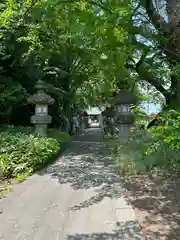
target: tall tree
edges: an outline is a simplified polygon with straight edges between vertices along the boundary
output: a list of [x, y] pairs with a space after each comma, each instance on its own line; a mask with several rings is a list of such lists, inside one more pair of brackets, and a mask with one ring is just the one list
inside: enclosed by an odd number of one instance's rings
[[[164, 96], [166, 100], [166, 104], [170, 107], [178, 107], [180, 99], [179, 64], [179, 58], [180, 50], [179, 45], [180, 41], [179, 32], [179, 24], [180, 2], [176, 0], [140, 0], [139, 4], [134, 15], [134, 22], [139, 29], [139, 35], [143, 38], [144, 42], [136, 37], [136, 42], [141, 43], [142, 54], [140, 60], [136, 64], [136, 70], [141, 78], [144, 79], [156, 87], [157, 90], [161, 92]], [[158, 75], [158, 69], [161, 70]]]
[[[23, 99], [19, 99], [18, 104], [23, 104], [28, 94], [34, 93], [34, 84], [39, 78], [43, 78], [46, 82], [52, 95], [56, 98], [56, 104], [53, 106], [54, 110], [54, 114], [64, 112], [67, 114], [73, 111], [91, 104], [100, 103], [107, 100], [110, 95], [116, 88], [116, 82], [129, 76], [129, 72], [124, 67], [124, 63], [128, 55], [131, 50], [124, 44], [127, 39], [127, 32], [123, 29], [118, 29], [114, 23], [116, 19], [111, 17], [110, 12], [103, 12], [99, 6], [82, 1], [72, 1], [68, 2], [59, 0], [53, 1], [33, 1], [35, 0], [20, 2], [21, 1], [4, 0], [0, 13], [1, 31], [1, 43], [0, 41], [1, 55], [0, 66], [1, 80], [6, 86], [2, 90], [3, 94], [8, 85], [11, 89], [12, 84], [19, 84], [22, 90], [27, 93]], [[118, 10], [119, 19], [124, 9], [122, 8]], [[12, 108], [17, 104], [12, 100]], [[2, 111], [4, 116], [7, 115]]]

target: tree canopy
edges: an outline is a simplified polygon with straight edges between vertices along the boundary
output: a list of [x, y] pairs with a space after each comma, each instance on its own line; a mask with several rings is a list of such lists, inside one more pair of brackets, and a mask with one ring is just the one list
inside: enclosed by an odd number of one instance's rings
[[[63, 114], [67, 115], [91, 105], [105, 103], [118, 88], [119, 82], [126, 82], [132, 91], [137, 91], [137, 83], [143, 88], [148, 85], [160, 93], [158, 97], [163, 95], [168, 106], [175, 107], [179, 99], [179, 95], [178, 36], [178, 13], [179, 5], [174, 1], [167, 1], [162, 7], [162, 1], [142, 0], [137, 1], [123, 0], [116, 1], [104, 0], [43, 0], [39, 1], [35, 0], [3, 0], [0, 4], [0, 88], [1, 93], [0, 100], [0, 121], [10, 120], [23, 108], [30, 115], [32, 110], [26, 104], [28, 96], [34, 92], [35, 81], [42, 78], [48, 86], [49, 92], [56, 100], [52, 110], [58, 123], [58, 115]], [[166, 9], [161, 15], [161, 8]]]

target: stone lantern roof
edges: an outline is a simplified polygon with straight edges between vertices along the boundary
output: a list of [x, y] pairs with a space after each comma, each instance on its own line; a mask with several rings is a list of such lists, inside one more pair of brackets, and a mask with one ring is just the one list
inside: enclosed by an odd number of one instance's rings
[[35, 86], [36, 90], [37, 88], [37, 93], [36, 93], [30, 97], [28, 98], [28, 102], [34, 104], [50, 105], [54, 103], [54, 99], [52, 98], [46, 93], [47, 87], [44, 82], [45, 81], [39, 80], [38, 80]]
[[120, 91], [115, 95], [114, 99], [114, 103], [115, 105], [128, 104], [134, 104], [136, 100], [134, 95], [131, 93], [127, 87], [128, 86], [123, 85], [119, 85]]
[[115, 116], [115, 112], [113, 106], [108, 106], [110, 107], [106, 107], [104, 111], [102, 113], [103, 116], [110, 117], [114, 117]]

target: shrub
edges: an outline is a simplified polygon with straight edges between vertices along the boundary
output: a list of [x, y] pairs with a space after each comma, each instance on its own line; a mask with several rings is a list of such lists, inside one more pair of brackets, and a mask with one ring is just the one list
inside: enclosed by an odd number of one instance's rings
[[61, 143], [69, 140], [69, 137], [67, 133], [59, 133], [55, 135], [55, 132], [53, 137], [44, 138], [30, 134], [19, 132], [14, 131], [10, 132], [8, 131], [0, 133], [0, 150], [1, 154], [0, 155], [0, 177], [3, 178], [22, 178], [27, 175], [41, 168], [51, 160], [57, 153], [61, 147]]
[[156, 165], [162, 165], [171, 169], [175, 169], [180, 167], [180, 111], [171, 110], [165, 113], [160, 117], [161, 125], [152, 128], [153, 138], [153, 142], [149, 146], [147, 150], [146, 155], [153, 155], [158, 157], [156, 163]]
[[62, 145], [64, 143], [68, 142], [70, 139], [70, 135], [66, 132], [61, 132], [57, 129], [49, 129], [48, 132], [49, 137], [54, 138]]
[[138, 142], [133, 138], [128, 141], [125, 142], [118, 138], [114, 138], [113, 140], [107, 140], [107, 145], [111, 152], [113, 156], [114, 165], [116, 169], [122, 173], [136, 174], [143, 173], [149, 171], [149, 168], [151, 168], [152, 160], [151, 162], [148, 155], [148, 157], [144, 154], [146, 147], [146, 143], [143, 141], [140, 142], [138, 138]]
[[143, 173], [147, 172], [151, 173], [158, 170], [163, 173], [170, 170], [180, 170], [180, 112], [173, 110], [165, 113], [160, 117], [161, 126], [152, 127], [150, 131], [145, 131], [142, 136], [135, 134], [129, 141], [124, 143], [120, 139], [108, 140], [108, 144], [113, 151], [114, 155], [115, 164], [118, 170], [125, 173]]

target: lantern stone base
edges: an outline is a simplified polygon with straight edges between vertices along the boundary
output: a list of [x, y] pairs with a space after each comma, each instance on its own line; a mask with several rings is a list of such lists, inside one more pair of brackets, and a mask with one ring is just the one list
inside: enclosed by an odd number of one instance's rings
[[88, 127], [88, 118], [89, 117], [83, 116], [81, 123], [81, 129], [84, 130]]
[[35, 125], [35, 133], [42, 137], [46, 137], [47, 135], [47, 125]]
[[121, 125], [121, 124], [125, 124], [130, 125], [134, 122], [134, 114], [130, 112], [131, 113], [125, 114], [123, 114], [118, 112], [116, 115], [117, 117], [116, 118], [116, 122]]
[[130, 129], [131, 131], [131, 125], [129, 124], [119, 124], [117, 127], [119, 131], [119, 137], [122, 139], [126, 139], [130, 137], [130, 131], [131, 133]]
[[86, 125], [83, 121], [81, 124], [81, 130], [85, 130], [86, 129]]
[[123, 139], [128, 139], [130, 137], [131, 133], [131, 129], [134, 119], [134, 114], [131, 112], [127, 114], [117, 113], [116, 121], [117, 127], [119, 130], [119, 136], [121, 139], [125, 138]]
[[52, 118], [52, 117], [48, 115], [33, 115], [31, 118], [31, 123], [35, 124], [35, 133], [43, 137], [46, 137], [47, 135], [47, 126], [50, 122], [51, 124]]
[[85, 118], [83, 117], [81, 117], [80, 124], [80, 128], [81, 130], [85, 130], [86, 129], [86, 125]]

